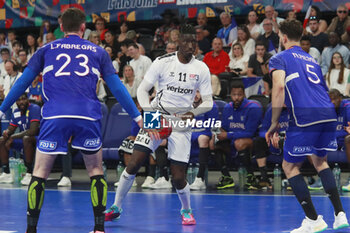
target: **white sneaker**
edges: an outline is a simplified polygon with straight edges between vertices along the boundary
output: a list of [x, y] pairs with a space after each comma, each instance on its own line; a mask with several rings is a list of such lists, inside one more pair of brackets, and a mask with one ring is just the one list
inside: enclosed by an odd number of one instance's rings
[[28, 186], [31, 180], [32, 176], [32, 174], [30, 173], [26, 173], [22, 180], [21, 179], [21, 184], [25, 186]]
[[57, 186], [60, 187], [70, 187], [71, 185], [71, 181], [69, 177], [63, 176], [59, 182], [58, 182]]
[[318, 215], [318, 217], [316, 220], [312, 220], [306, 217], [305, 218], [302, 223], [301, 227], [297, 228], [290, 232], [293, 233], [312, 233], [321, 232], [326, 230], [328, 226], [324, 220], [322, 215]]
[[342, 191], [349, 192], [350, 192], [350, 176], [348, 179], [348, 183], [346, 185], [342, 186]]
[[[132, 187], [137, 187], [136, 179], [134, 179], [134, 183], [133, 181]], [[118, 187], [119, 183], [119, 181], [117, 182], [115, 182], [114, 185], [116, 187]]]
[[170, 178], [168, 182], [165, 178], [166, 177], [161, 177], [159, 178], [158, 178], [156, 182], [154, 184], [150, 185], [150, 188], [153, 189], [171, 189], [172, 187], [172, 183], [171, 185]]
[[12, 184], [14, 181], [12, 176], [11, 173], [8, 173], [8, 174], [4, 172], [0, 175], [0, 183], [7, 184]]
[[335, 220], [333, 224], [333, 229], [337, 230], [338, 229], [349, 227], [349, 224], [345, 213], [343, 212], [339, 212], [337, 216], [335, 216]]
[[144, 182], [141, 186], [143, 188], [150, 188], [150, 185], [154, 184], [155, 182], [154, 178], [150, 176], [147, 176]]
[[193, 190], [197, 190], [206, 189], [206, 186], [204, 181], [202, 181], [202, 178], [196, 177], [194, 182], [190, 185], [190, 189]]

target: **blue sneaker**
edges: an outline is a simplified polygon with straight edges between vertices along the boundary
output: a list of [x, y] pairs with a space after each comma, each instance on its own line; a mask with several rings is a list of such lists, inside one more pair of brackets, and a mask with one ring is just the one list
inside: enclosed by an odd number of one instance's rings
[[308, 189], [311, 190], [322, 190], [323, 188], [322, 182], [320, 178], [318, 178], [315, 182], [314, 184], [308, 186]]
[[116, 205], [112, 205], [110, 208], [105, 211], [105, 221], [117, 221], [119, 219], [122, 212], [122, 209], [117, 207]]

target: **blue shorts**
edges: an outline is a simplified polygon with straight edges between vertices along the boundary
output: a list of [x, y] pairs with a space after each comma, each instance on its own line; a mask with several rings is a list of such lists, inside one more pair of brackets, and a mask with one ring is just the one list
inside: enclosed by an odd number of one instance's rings
[[198, 139], [200, 135], [205, 135], [209, 137], [210, 139], [212, 135], [212, 133], [210, 132], [202, 131], [204, 132], [192, 132], [191, 139], [191, 150], [190, 154], [191, 156], [194, 155], [198, 155], [199, 153], [199, 148]]
[[81, 119], [63, 118], [58, 118], [56, 119], [42, 120], [40, 126], [40, 132], [39, 137], [37, 141], [37, 148], [40, 152], [48, 154], [67, 154], [67, 145], [69, 140], [71, 136], [73, 137], [72, 142], [72, 147], [76, 149], [88, 151], [97, 151], [101, 148], [102, 144], [101, 137], [101, 120], [93, 121]]
[[327, 155], [327, 151], [337, 151], [336, 128], [337, 122], [329, 122], [327, 123], [322, 123], [313, 125], [306, 127], [299, 127], [290, 125], [286, 133], [286, 138], [284, 146], [284, 159], [288, 162], [293, 163], [297, 163], [305, 161], [306, 156], [314, 154], [319, 157], [323, 157]]

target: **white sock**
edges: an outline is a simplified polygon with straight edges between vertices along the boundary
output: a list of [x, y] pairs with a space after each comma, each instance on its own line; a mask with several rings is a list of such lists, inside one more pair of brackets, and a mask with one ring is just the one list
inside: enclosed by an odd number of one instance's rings
[[119, 208], [121, 208], [123, 200], [132, 186], [133, 182], [135, 178], [135, 175], [131, 175], [126, 172], [126, 170], [125, 168], [120, 177], [119, 184], [116, 191], [114, 205], [115, 205]]
[[190, 203], [190, 188], [188, 182], [185, 187], [183, 189], [179, 190], [176, 189], [177, 193], [182, 205], [182, 209], [189, 209], [191, 208]]

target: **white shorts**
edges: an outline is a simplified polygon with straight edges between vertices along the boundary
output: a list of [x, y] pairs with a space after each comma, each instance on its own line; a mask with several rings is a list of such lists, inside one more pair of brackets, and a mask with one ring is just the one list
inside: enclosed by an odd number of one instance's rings
[[[192, 132], [190, 131], [173, 131], [168, 138], [168, 158], [175, 161], [187, 163], [189, 162], [191, 146], [191, 136]], [[161, 144], [162, 140], [152, 140], [149, 136], [147, 132], [142, 129], [141, 128], [135, 140], [134, 145], [139, 145], [148, 148], [154, 152], [158, 147]]]

